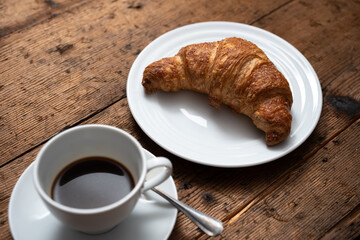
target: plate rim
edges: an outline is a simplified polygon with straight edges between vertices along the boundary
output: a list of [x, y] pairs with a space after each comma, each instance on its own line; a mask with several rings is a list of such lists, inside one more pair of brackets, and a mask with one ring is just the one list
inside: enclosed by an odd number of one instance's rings
[[[280, 158], [288, 154], [305, 142], [307, 138], [311, 135], [318, 123], [321, 115], [323, 102], [321, 85], [318, 77], [314, 69], [306, 57], [294, 46], [279, 36], [271, 32], [261, 28], [247, 24], [227, 21], [207, 21], [205, 22], [201, 22], [193, 23], [175, 28], [162, 34], [149, 43], [140, 53], [132, 64], [128, 75], [126, 93], [127, 91], [128, 104], [133, 117], [139, 126], [145, 133], [152, 140], [161, 147], [173, 154], [181, 158], [198, 164], [215, 167], [228, 168], [238, 168], [255, 166], [264, 164]], [[280, 41], [292, 50], [296, 52], [303, 59], [302, 63], [306, 65], [307, 69], [311, 72], [312, 78], [314, 76], [318, 98], [313, 97], [317, 104], [316, 111], [311, 112], [317, 114], [313, 118], [312, 124], [308, 127], [306, 132], [293, 144], [288, 148], [272, 157], [266, 158], [255, 162], [236, 164], [232, 163], [224, 164], [217, 162], [208, 162], [192, 158], [173, 150], [165, 144], [158, 140], [156, 136], [152, 136], [146, 128], [142, 126], [141, 121], [139, 117], [134, 109], [132, 101], [133, 101], [129, 86], [134, 71], [134, 67], [138, 64], [142, 57], [142, 55], [146, 49], [150, 48], [158, 42], [170, 35], [183, 30], [191, 30], [191, 28], [203, 25], [211, 25], [215, 24], [231, 26], [229, 25], [236, 27], [245, 28], [256, 31], [258, 33], [263, 33], [274, 38], [278, 41]], [[311, 96], [315, 96], [312, 93]]]

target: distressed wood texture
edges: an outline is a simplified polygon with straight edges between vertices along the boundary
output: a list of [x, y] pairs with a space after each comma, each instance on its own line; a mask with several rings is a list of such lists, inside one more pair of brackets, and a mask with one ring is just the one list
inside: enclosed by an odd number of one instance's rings
[[[280, 177], [269, 189], [266, 194], [261, 194], [248, 204], [252, 207], [243, 211], [228, 219], [224, 233], [218, 238], [233, 239], [255, 239], [259, 236], [267, 236], [273, 239], [318, 239], [322, 237], [354, 209], [359, 206], [360, 198], [360, 172], [360, 162], [356, 161], [359, 153], [359, 145], [352, 147], [357, 140], [360, 133], [359, 121], [350, 126], [338, 136], [329, 142], [314, 155], [298, 166]], [[339, 236], [345, 239], [355, 238], [359, 232], [359, 226], [356, 230], [344, 229]], [[356, 214], [360, 213], [358, 208]]]
[[[158, 1], [141, 2], [113, 1], [93, 1], [60, 13], [55, 17], [1, 38], [0, 43], [0, 84], [1, 88], [0, 109], [0, 165], [43, 142], [63, 129], [74, 125], [111, 104], [125, 97], [126, 79], [129, 69], [137, 54], [156, 37], [167, 31], [179, 26], [194, 22], [205, 21], [207, 19], [205, 9], [196, 14], [196, 9], [202, 9], [202, 7], [219, 9], [212, 14], [211, 20], [228, 20], [242, 22], [251, 22], [281, 5], [284, 1], [275, 1], [255, 7], [253, 2], [240, 4], [234, 9], [234, 2], [228, 1], [208, 4], [208, 1], [180, 1], [174, 2]], [[238, 15], [234, 13], [225, 18], [229, 12], [247, 12], [247, 15]]]
[[[31, 164], [43, 144], [53, 136], [66, 128], [87, 123], [101, 123], [120, 127], [135, 136], [145, 148], [157, 155], [171, 157], [174, 167], [173, 175], [180, 199], [189, 205], [216, 217], [224, 221], [225, 231], [217, 239], [355, 239], [360, 233], [360, 164], [359, 160], [360, 110], [360, 2], [353, 0], [312, 1], [308, 0], [235, 1], [184, 1], [129, 1], [113, 0], [93, 1], [43, 0], [24, 0], [18, 1], [0, 0], [0, 223], [0, 239], [12, 239], [8, 223], [8, 205], [12, 189], [24, 170]], [[224, 169], [198, 165], [172, 155], [155, 144], [139, 127], [131, 115], [126, 98], [126, 78], [132, 63], [143, 48], [158, 36], [174, 28], [191, 23], [212, 20], [241, 22], [268, 30], [288, 41], [307, 57], [317, 73], [322, 86], [324, 105], [319, 123], [310, 137], [298, 149], [275, 161], [261, 166], [233, 169]], [[170, 239], [209, 239], [180, 212]]]

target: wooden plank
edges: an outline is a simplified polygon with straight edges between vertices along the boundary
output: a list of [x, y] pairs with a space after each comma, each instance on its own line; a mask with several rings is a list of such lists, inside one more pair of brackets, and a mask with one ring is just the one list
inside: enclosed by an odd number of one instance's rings
[[[286, 172], [288, 168], [301, 161], [307, 153], [314, 151], [314, 147], [330, 139], [341, 132], [349, 121], [353, 118], [330, 101], [326, 101], [324, 107], [323, 114], [318, 127], [308, 141], [297, 151], [275, 162], [259, 167], [247, 169], [233, 169], [229, 170], [206, 167], [193, 164], [177, 158], [172, 158], [176, 169], [174, 176], [179, 192], [179, 197], [190, 205], [197, 207], [206, 212], [221, 218], [234, 217], [255, 200], [269, 189], [269, 184]], [[122, 100], [90, 119], [90, 122], [97, 119], [120, 127], [123, 121], [130, 122], [125, 127], [143, 142], [145, 146], [157, 154], [161, 154], [164, 152], [142, 133], [140, 129], [129, 118], [128, 111]], [[177, 228], [172, 235], [172, 239], [186, 239], [190, 237], [201, 235], [183, 215], [179, 215]], [[339, 78], [331, 78], [324, 73], [319, 74], [321, 81], [335, 82], [330, 84], [327, 92], [329, 96], [335, 92], [337, 96], [348, 95], [349, 89], [339, 83], [347, 76], [349, 68], [345, 67], [345, 73]], [[291, 20], [292, 16], [282, 8], [260, 20], [269, 28], [275, 26], [271, 23], [279, 18], [290, 25], [300, 20]], [[4, 170], [6, 179], [11, 171], [19, 175], [19, 169], [24, 169], [24, 162], [17, 162], [21, 160], [29, 163], [33, 158], [25, 159], [33, 153], [31, 152], [2, 168], [9, 169], [11, 165], [11, 170]], [[56, 132], [54, 129], [61, 129], [62, 125], [54, 127], [49, 126], [50, 131], [39, 130], [43, 132], [28, 132], [27, 136], [34, 134], [48, 134], [43, 141]], [[329, 37], [334, 33], [341, 30], [340, 26], [329, 25], [329, 35], [324, 37]], [[327, 56], [324, 60], [332, 64], [335, 60], [334, 56], [341, 57], [341, 53]], [[302, 6], [297, 4], [293, 5], [289, 4], [285, 6], [292, 6], [291, 9], [297, 8], [299, 12], [306, 12]], [[6, 200], [1, 202], [0, 212], [6, 213]], [[69, 125], [76, 124], [78, 119], [84, 119], [85, 113], [72, 120]], [[156, 32], [166, 31], [167, 26], [160, 26]], [[272, 186], [274, 190], [284, 182], [276, 182]], [[349, 42], [345, 42], [346, 54], [350, 51]], [[314, 48], [314, 55], [323, 48], [328, 46]], [[350, 92], [349, 96], [356, 99], [356, 92]], [[76, 46], [63, 54], [63, 56], [75, 50]], [[355, 49], [351, 54], [355, 56], [359, 52]], [[281, 30], [285, 25], [279, 25], [276, 29]], [[341, 19], [337, 19], [345, 25], [349, 25]], [[126, 113], [116, 112], [124, 108]], [[171, 23], [175, 25], [181, 24], [181, 21]], [[339, 73], [336, 69], [330, 69], [334, 73]], [[301, 19], [306, 19], [307, 15], [303, 14]], [[320, 7], [318, 11], [324, 11], [324, 7]], [[341, 38], [336, 38], [336, 42], [341, 42]], [[40, 143], [35, 138], [30, 141]], [[110, 120], [115, 116], [119, 120]], [[26, 143], [21, 148], [26, 150]], [[353, 80], [357, 78], [355, 71]], [[16, 176], [9, 179], [17, 180]], [[67, 114], [60, 114], [59, 116], [67, 116]], [[49, 125], [54, 124], [53, 119]], [[46, 100], [41, 103], [46, 105]], [[10, 186], [15, 183], [10, 181]], [[5, 219], [3, 214], [0, 219]], [[217, 180], [221, 178], [221, 184]], [[11, 149], [12, 145], [6, 148]], [[247, 211], [252, 210], [251, 206]], [[6, 190], [1, 189], [1, 193]], [[19, 112], [24, 109], [20, 108]]]
[[[226, 215], [232, 212], [234, 201], [240, 201], [234, 196], [244, 194], [244, 201], [247, 196], [256, 194], [256, 190], [247, 185], [253, 180], [262, 185], [268, 183], [265, 179], [257, 177], [257, 172], [268, 167], [264, 166], [250, 170], [227, 169], [223, 169], [213, 168], [191, 163], [176, 157], [168, 153], [159, 147], [142, 132], [133, 120], [125, 98], [95, 116], [84, 122], [84, 124], [91, 123], [107, 124], [119, 127], [127, 131], [136, 137], [142, 144], [145, 148], [150, 150], [156, 155], [161, 155], [169, 157], [172, 161], [174, 166], [173, 178], [175, 179], [180, 199], [192, 206], [196, 207], [210, 214], [214, 214], [216, 210], [222, 215]], [[1, 196], [3, 196], [0, 200], [0, 239], [6, 239], [10, 236], [7, 219], [7, 208], [12, 188], [24, 169], [33, 161], [41, 146], [28, 153], [16, 159], [12, 162], [0, 168], [0, 177], [5, 181], [0, 187]], [[195, 226], [186, 218], [180, 215], [177, 223], [182, 225], [176, 233], [182, 234], [186, 233], [186, 236], [193, 236], [198, 234]], [[239, 184], [247, 190], [239, 189], [231, 189], [231, 183], [233, 178], [239, 174], [243, 176], [243, 180]], [[214, 175], [221, 178], [226, 188], [219, 186]], [[222, 197], [223, 190], [227, 193]], [[234, 197], [228, 195], [230, 191]], [[224, 205], [217, 204], [224, 201]], [[203, 176], [201, 179], [197, 176]], [[229, 206], [225, 205], [230, 202]]]
[[[308, 142], [301, 147], [297, 153], [293, 153], [275, 162], [258, 167], [242, 169], [221, 169], [203, 166], [187, 162], [168, 153], [159, 147], [143, 133], [133, 121], [124, 98], [121, 105], [117, 103], [85, 122], [86, 123], [102, 123], [120, 127], [131, 133], [141, 142], [145, 148], [150, 150], [157, 155], [164, 155], [173, 160], [175, 170], [173, 175], [178, 189], [179, 198], [188, 204], [214, 216], [225, 219], [239, 212], [242, 207], [255, 199], [265, 191], [274, 180], [282, 174], [286, 173], [289, 167], [296, 164], [313, 151], [314, 145], [313, 143], [318, 141], [316, 135], [311, 137]], [[171, 239], [187, 239], [191, 236], [202, 235], [193, 224], [184, 215], [180, 214], [177, 221], [177, 228], [173, 233]], [[343, 115], [335, 108], [328, 108], [326, 111]], [[332, 118], [323, 121], [332, 121]], [[329, 128], [325, 125], [320, 128]], [[347, 119], [347, 115], [343, 114], [345, 119]], [[331, 131], [334, 135], [337, 131]], [[221, 179], [221, 183], [219, 186], [219, 179]], [[275, 187], [279, 184], [275, 182]]]
[[[155, 1], [140, 4], [133, 6], [126, 1], [108, 1], [93, 1], [53, 18], [2, 38], [0, 44], [0, 164], [4, 163], [37, 146], [64, 128], [76, 124], [107, 106], [125, 97], [126, 79], [129, 69], [137, 54], [157, 36], [175, 27], [194, 22], [207, 20], [210, 13], [214, 20], [228, 20], [244, 22], [250, 22], [284, 2], [279, 0], [269, 1], [254, 8], [257, 3], [252, 1], [241, 3], [234, 1], [222, 1], [209, 4], [208, 1]], [[244, 13], [239, 16], [238, 12]]]
[[[196, 164], [183, 160], [172, 155], [162, 149], [158, 146], [145, 135], [134, 122], [128, 108], [125, 98], [83, 123], [94, 123], [107, 124], [119, 127], [127, 131], [133, 135], [142, 143], [145, 148], [150, 150], [156, 155], [163, 155], [168, 157], [172, 160], [174, 167], [173, 177], [175, 180], [178, 191], [179, 198], [186, 203], [207, 213], [221, 219], [232, 219], [247, 206], [253, 207], [252, 203], [269, 192], [268, 189], [272, 189], [285, 183], [290, 178], [284, 178], [280, 183], [276, 181], [281, 175], [287, 174], [288, 167], [300, 163], [299, 174], [305, 169], [300, 159], [310, 150], [302, 147], [298, 151], [271, 163], [255, 167], [240, 169], [226, 169], [209, 167]], [[0, 199], [0, 239], [6, 239], [10, 235], [7, 220], [7, 208], [12, 188], [24, 169], [33, 161], [40, 147], [39, 147], [6, 165], [0, 169], [0, 176], [4, 183], [0, 187], [2, 199]], [[177, 228], [172, 234], [171, 239], [187, 239], [202, 235], [193, 224], [184, 215], [179, 214], [177, 221]], [[333, 144], [340, 147], [347, 146], [335, 138], [334, 144], [331, 140], [328, 144]], [[353, 149], [360, 146], [352, 145]], [[331, 148], [325, 146], [326, 150]], [[348, 141], [352, 141], [350, 137]]]
[[[293, 1], [271, 15], [260, 19], [254, 25], [268, 30], [274, 33], [288, 41], [301, 51], [310, 62], [319, 76], [324, 93], [332, 95], [338, 95], [336, 87], [332, 87], [333, 91], [328, 93], [328, 87], [334, 82], [338, 85], [342, 83], [342, 88], [346, 87], [349, 91], [349, 95], [359, 102], [360, 96], [356, 91], [359, 86], [359, 81], [355, 80], [359, 78], [360, 59], [357, 57], [360, 53], [360, 43], [358, 39], [360, 35], [360, 5], [355, 1]], [[340, 76], [343, 81], [337, 81]]]
[[[268, 29], [280, 35], [284, 34], [288, 37], [293, 38], [290, 42], [294, 41], [297, 45], [303, 42], [309, 42], [314, 37], [318, 43], [326, 39], [324, 46], [315, 46], [309, 51], [305, 48], [305, 52], [317, 71], [323, 67], [327, 70], [320, 71], [319, 78], [326, 87], [323, 112], [319, 124], [311, 136], [297, 151], [277, 161], [280, 165], [275, 165], [269, 164], [267, 167], [275, 172], [272, 174], [262, 169], [257, 173], [268, 180], [268, 184], [283, 174], [286, 175], [288, 168], [297, 164], [320, 149], [322, 145], [347, 128], [348, 124], [355, 121], [354, 116], [359, 114], [359, 96], [358, 92], [359, 86], [359, 71], [355, 70], [359, 67], [358, 61], [347, 64], [354, 58], [353, 51], [358, 52], [360, 48], [354, 47], [359, 44], [353, 42], [353, 37], [359, 33], [358, 28], [354, 27], [346, 27], [343, 30], [343, 25], [352, 26], [351, 22], [357, 19], [357, 6], [351, 5], [341, 11], [347, 13], [346, 17], [342, 18], [338, 13], [334, 15], [330, 22], [337, 24], [332, 24], [315, 29], [312, 26], [299, 28], [288, 35], [287, 29], [284, 24], [290, 26], [297, 25], [300, 19], [311, 19], [312, 13], [308, 13], [306, 3], [292, 2], [270, 15], [260, 20], [263, 28]], [[234, 205], [234, 201], [228, 201], [228, 196], [220, 196], [228, 194], [224, 192], [217, 197], [219, 203], [226, 204], [226, 209], [230, 209], [229, 216], [235, 215], [244, 211], [251, 207], [256, 196], [239, 191], [236, 183], [241, 184], [245, 179], [230, 174], [229, 178], [233, 178], [234, 183], [230, 183], [231, 186], [226, 186], [229, 182], [223, 182], [227, 189], [231, 189], [231, 197], [238, 196], [239, 200]], [[262, 195], [267, 193], [268, 188], [262, 188], [267, 184], [262, 184], [255, 180], [249, 188], [260, 189], [258, 194]], [[188, 230], [184, 225], [185, 219], [180, 217], [182, 221], [182, 230], [178, 229], [174, 234], [174, 239], [181, 239]], [[325, 12], [328, 13], [333, 6], [328, 4], [321, 5], [321, 1], [313, 11]], [[339, 56], [340, 50], [333, 51], [337, 42], [343, 43], [338, 47], [343, 50], [344, 56]], [[344, 58], [348, 60], [342, 66], [342, 70], [336, 65], [340, 62], [336, 60]], [[207, 189], [207, 185], [196, 184], [192, 182], [193, 188]], [[342, 39], [338, 33], [334, 38], [333, 36], [336, 32], [346, 32], [347, 39]], [[199, 195], [189, 196], [188, 203], [194, 203]], [[271, 186], [270, 190], [279, 186], [280, 182], [275, 181]], [[306, 39], [303, 35], [295, 34], [295, 32], [299, 33], [304, 32], [310, 32]], [[327, 38], [333, 39], [334, 43], [328, 44]], [[328, 35], [315, 33], [325, 32], [325, 28]], [[214, 176], [215, 179], [222, 179], [222, 176]], [[312, 61], [320, 56], [317, 62]], [[240, 171], [239, 175], [243, 174], [248, 176]], [[196, 174], [193, 179], [200, 175]], [[187, 193], [192, 194], [193, 190]], [[216, 182], [211, 182], [216, 186]], [[333, 102], [334, 97], [337, 99]], [[221, 218], [223, 215], [217, 216]], [[190, 182], [188, 177], [187, 181]]]
[[[144, 134], [134, 122], [127, 105], [126, 99], [123, 99], [83, 123], [102, 123], [120, 127], [134, 135], [137, 139], [143, 143], [144, 147], [151, 150], [157, 155], [164, 155], [169, 157], [173, 160], [175, 168], [174, 176], [179, 192], [179, 197], [184, 201], [190, 205], [198, 208], [210, 214], [216, 214], [217, 217], [224, 218], [238, 212], [241, 207], [254, 199], [261, 191], [267, 187], [270, 182], [284, 172], [291, 166], [301, 159], [305, 153], [309, 153], [312, 149], [312, 143], [317, 141], [316, 136], [313, 135], [301, 148], [298, 152], [303, 154], [291, 154], [275, 162], [265, 165], [253, 168], [241, 169], [220, 169], [208, 167], [190, 163], [175, 157], [161, 149]], [[196, 229], [187, 219], [180, 215], [178, 221], [178, 225], [182, 225], [173, 234], [175, 239], [181, 235], [190, 236], [198, 234]], [[22, 169], [24, 166], [16, 161], [10, 164], [14, 169]], [[9, 179], [9, 183], [14, 181], [18, 178], [5, 176], [4, 179]], [[33, 157], [29, 157], [26, 161], [20, 160], [20, 162], [32, 161], [35, 155], [31, 153]], [[329, 108], [325, 111], [334, 111], [336, 108]], [[7, 189], [11, 189], [10, 183], [5, 185]], [[319, 127], [322, 128], [328, 128], [327, 124]], [[217, 179], [221, 179], [222, 184], [220, 186]], [[8, 204], [5, 201], [5, 210]], [[188, 169], [192, 169], [190, 174]], [[16, 174], [20, 174], [18, 170]], [[2, 188], [1, 192], [4, 192]]]
[[[252, 198], [252, 195], [256, 195], [257, 191], [252, 184], [253, 183], [263, 187], [267, 185], [270, 172], [266, 173], [266, 169], [270, 169], [268, 165], [261, 166], [257, 168], [243, 169], [223, 169], [213, 168], [191, 163], [176, 157], [166, 152], [158, 146], [141, 131], [134, 121], [129, 110], [126, 99], [123, 99], [95, 116], [84, 122], [84, 124], [91, 123], [107, 124], [121, 128], [127, 131], [136, 137], [142, 144], [145, 148], [150, 150], [156, 155], [163, 155], [168, 157], [172, 160], [174, 167], [174, 171], [173, 175], [178, 190], [179, 198], [191, 206], [198, 208], [210, 214], [214, 214], [216, 210], [224, 217], [236, 209], [238, 203], [245, 203], [248, 198]], [[1, 196], [0, 203], [0, 239], [5, 239], [10, 235], [7, 223], [7, 208], [12, 188], [22, 172], [34, 159], [41, 146], [1, 168], [0, 169], [0, 176], [4, 183], [0, 187]], [[199, 234], [196, 229], [188, 219], [180, 215], [177, 224], [182, 226], [173, 234], [191, 236]], [[275, 168], [285, 170], [279, 162], [275, 162]], [[231, 186], [235, 179], [237, 187]], [[222, 184], [219, 185], [217, 179], [222, 179]], [[258, 175], [259, 171], [261, 174], [260, 178]]]
[[358, 206], [339, 222], [328, 231], [321, 239], [325, 240], [326, 239], [335, 239], [339, 236], [343, 238], [344, 239], [354, 239], [360, 235], [360, 205], [358, 205]]
[[[283, 38], [305, 49], [304, 53], [313, 64], [319, 75], [320, 80], [326, 87], [323, 112], [319, 123], [313, 134], [297, 151], [277, 161], [278, 165], [266, 165], [270, 170], [259, 169], [258, 174], [268, 180], [267, 185], [282, 174], [286, 175], [288, 168], [297, 164], [320, 149], [322, 145], [347, 128], [348, 124], [354, 122], [359, 112], [360, 101], [358, 91], [360, 82], [355, 79], [359, 79], [359, 61], [354, 59], [354, 52], [359, 52], [358, 43], [353, 42], [354, 36], [358, 36], [359, 28], [349, 23], [357, 19], [357, 6], [350, 5], [341, 10], [347, 17], [343, 17], [338, 13], [331, 15], [333, 5], [319, 3], [310, 12], [306, 3], [292, 2], [270, 15], [255, 23], [256, 25], [261, 23], [261, 27], [268, 29], [277, 34], [287, 36]], [[231, 189], [228, 193], [219, 191], [218, 196], [214, 197], [218, 202], [226, 205], [225, 209], [230, 210], [228, 216], [235, 216], [251, 207], [257, 197], [255, 193], [249, 194], [245, 191], [241, 192], [241, 184], [246, 180], [233, 174], [225, 173], [226, 177], [233, 178], [233, 184], [229, 181], [223, 181], [223, 176], [217, 176], [213, 173], [213, 178], [222, 180], [225, 189]], [[312, 19], [312, 11], [327, 12], [331, 24], [316, 27], [309, 25], [307, 26], [301, 25], [299, 19]], [[191, 224], [186, 224], [186, 219], [180, 216], [178, 221], [182, 221], [182, 227], [173, 233], [174, 239], [181, 239], [189, 229]], [[258, 189], [259, 196], [267, 194], [268, 186], [260, 181], [252, 179], [253, 183], [247, 188]], [[191, 182], [192, 188], [204, 189], [210, 192], [212, 187], [202, 183], [196, 184], [198, 173], [193, 175], [193, 179], [188, 176], [187, 182]], [[192, 204], [198, 202], [201, 195], [192, 189], [187, 191], [189, 195], [184, 200]], [[306, 44], [314, 38], [317, 44], [308, 49]], [[283, 183], [275, 181], [269, 188], [274, 189]], [[284, 25], [295, 26], [290, 33]], [[239, 175], [250, 176], [239, 170]], [[215, 181], [208, 185], [218, 186]], [[343, 43], [334, 51], [339, 42]], [[228, 219], [221, 214], [217, 217]], [[322, 47], [318, 44], [322, 42], [326, 42]], [[345, 35], [335, 33], [339, 32], [345, 32]], [[332, 39], [333, 43], [329, 43], [328, 39]], [[346, 61], [338, 61], [338, 59], [346, 59]], [[341, 51], [345, 56], [339, 56]], [[297, 34], [303, 32], [307, 35]], [[196, 205], [201, 207], [200, 202]], [[229, 197], [233, 198], [232, 202]]]
[[[360, 202], [360, 163], [358, 159], [360, 144], [358, 137], [360, 133], [360, 119], [342, 133], [289, 175], [284, 183], [266, 195], [256, 200], [255, 204], [246, 211], [229, 219], [224, 232], [218, 239], [260, 239], [264, 238], [273, 239], [297, 239], [301, 238], [310, 239], [319, 239], [337, 223], [351, 212]], [[335, 239], [343, 239], [342, 232], [332, 232]], [[355, 238], [360, 230], [359, 223], [356, 229], [350, 231]], [[353, 220], [357, 222], [359, 215], [357, 214]]]
[[73, 1], [69, 0], [27, 0], [17, 1], [5, 0], [0, 2], [0, 37], [10, 34], [23, 28], [29, 27], [47, 19], [51, 19], [57, 16], [63, 12], [68, 10], [74, 7], [78, 7], [82, 2], [86, 2], [88, 1], [78, 0]]
[[[272, 163], [257, 167], [242, 169], [221, 169], [208, 167], [195, 164], [179, 159], [164, 151], [148, 138], [139, 128], [134, 122], [130, 113], [125, 99], [113, 105], [84, 123], [97, 123], [108, 124], [122, 128], [135, 136], [138, 140], [142, 142], [144, 147], [152, 151], [157, 155], [164, 155], [173, 160], [175, 170], [173, 175], [178, 189], [179, 198], [188, 204], [201, 210], [221, 218], [225, 218], [238, 212], [241, 207], [251, 201], [277, 177], [281, 174], [287, 171], [288, 167], [298, 162], [303, 155], [292, 154]], [[191, 236], [199, 234], [191, 222], [182, 215], [179, 215], [177, 224], [180, 225], [173, 234], [174, 239], [183, 236]], [[24, 156], [27, 160], [20, 159], [20, 164], [17, 160], [10, 164], [14, 169], [15, 173], [20, 174], [21, 171], [15, 169], [24, 169], [23, 163], [28, 164], [34, 159], [35, 155], [31, 152], [31, 157]], [[5, 174], [4, 179], [9, 179], [9, 183], [5, 184], [5, 190], [2, 188], [0, 192], [13, 188], [8, 185], [15, 181], [19, 175], [12, 177]], [[304, 153], [309, 152], [309, 149], [302, 147], [299, 152]], [[6, 212], [7, 204], [5, 200], [4, 207], [0, 211]], [[7, 166], [0, 169], [6, 172]], [[222, 179], [220, 185], [218, 179]], [[8, 198], [9, 191], [6, 197]]]

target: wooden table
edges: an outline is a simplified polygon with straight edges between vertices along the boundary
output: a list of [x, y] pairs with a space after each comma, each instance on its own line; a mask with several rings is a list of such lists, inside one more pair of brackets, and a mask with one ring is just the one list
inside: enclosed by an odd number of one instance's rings
[[[39, 150], [48, 139], [65, 129], [82, 124], [93, 123], [109, 124], [126, 130], [136, 137], [144, 147], [155, 154], [169, 157], [175, 166], [173, 175], [180, 200], [222, 220], [225, 227], [224, 232], [214, 239], [353, 239], [360, 234], [360, 140], [360, 2], [353, 0], [306, 0], [230, 1], [187, 0], [171, 1], [159, 0], [147, 1], [104, 0], [100, 1], [70, 0], [1, 0], [0, 6], [0, 239], [12, 239], [8, 223], [8, 205], [12, 189], [22, 173], [33, 161]], [[133, 118], [128, 107], [126, 92], [127, 75], [134, 60], [141, 50], [158, 36], [174, 28], [192, 23], [217, 20], [245, 23], [270, 31], [288, 41], [304, 54], [316, 71], [321, 82], [324, 103], [320, 120], [312, 135], [296, 150], [278, 160], [257, 167], [227, 169], [204, 166], [184, 160], [165, 151], [144, 134]], [[170, 239], [204, 239], [209, 238], [200, 231], [180, 212]]]

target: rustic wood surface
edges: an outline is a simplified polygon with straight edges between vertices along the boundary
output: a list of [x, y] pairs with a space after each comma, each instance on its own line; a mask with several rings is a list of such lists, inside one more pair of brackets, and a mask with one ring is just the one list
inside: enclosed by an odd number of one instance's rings
[[[173, 175], [180, 200], [222, 220], [225, 227], [224, 232], [215, 239], [354, 239], [360, 235], [360, 11], [360, 2], [356, 0], [290, 0], [248, 1], [224, 0], [220, 1], [194, 0], [166, 1], [162, 0], [146, 1], [103, 0], [99, 1], [71, 0], [0, 0], [0, 239], [12, 239], [8, 223], [8, 205], [12, 189], [24, 170], [31, 164], [42, 145], [53, 136], [67, 128], [88, 123], [102, 123], [119, 127], [131, 133], [148, 149], [156, 155], [163, 155], [171, 158], [174, 165]], [[202, 21], [229, 21], [249, 24], [270, 31], [291, 43], [309, 60], [319, 77], [323, 92], [323, 107], [320, 121], [312, 134], [298, 149], [279, 159], [264, 165], [246, 168], [226, 169], [203, 166], [183, 160], [165, 151], [144, 134], [131, 115], [126, 98], [126, 87], [127, 75], [134, 60], [143, 48], [161, 34], [180, 26]], [[180, 212], [170, 239], [208, 239]]]

